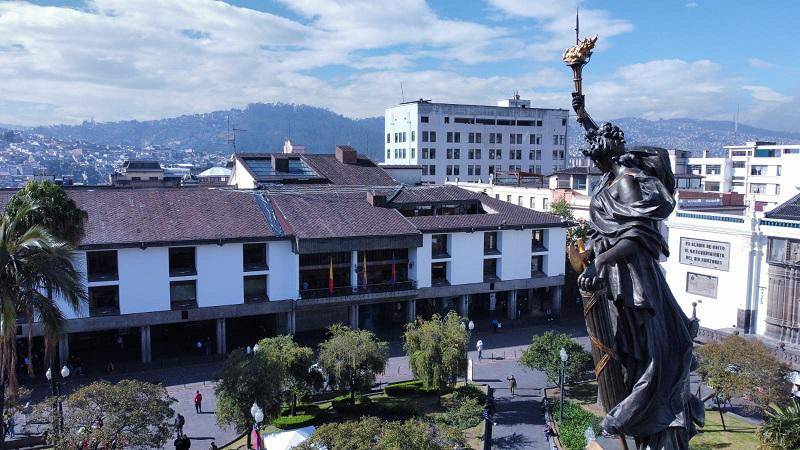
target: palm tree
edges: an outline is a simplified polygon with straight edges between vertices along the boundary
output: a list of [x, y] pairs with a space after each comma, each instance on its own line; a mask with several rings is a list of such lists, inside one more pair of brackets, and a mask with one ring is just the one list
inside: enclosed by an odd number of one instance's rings
[[761, 442], [761, 448], [765, 449], [788, 450], [800, 448], [800, 402], [795, 401], [784, 407], [774, 405], [767, 411], [765, 424], [760, 428], [757, 434]]
[[[84, 223], [87, 216], [86, 212], [80, 209], [61, 187], [49, 181], [31, 181], [15, 194], [6, 206], [5, 211], [9, 216], [15, 216], [20, 209], [26, 207], [30, 209], [17, 224], [17, 231], [21, 234], [30, 227], [37, 225], [44, 227], [56, 238], [64, 241], [73, 246], [77, 246], [84, 235], [85, 230]], [[35, 294], [39, 292], [34, 290], [34, 299], [24, 295], [17, 311], [19, 315], [27, 318], [28, 328], [27, 344], [28, 359], [27, 370], [30, 377], [34, 377], [33, 362], [33, 323], [36, 316], [42, 317], [48, 315], [53, 309], [48, 307], [52, 302], [37, 301]], [[59, 330], [46, 327], [51, 321], [41, 320], [45, 327], [45, 359], [49, 362]], [[50, 292], [46, 297], [51, 298]]]
[[[55, 333], [63, 330], [65, 320], [57, 298], [78, 312], [86, 296], [81, 274], [74, 268], [72, 247], [67, 243], [56, 238], [42, 226], [34, 225], [27, 227], [20, 226], [36, 208], [34, 204], [22, 204], [12, 215], [7, 212], [0, 219], [0, 414], [4, 409], [6, 386], [10, 386], [10, 395], [16, 392], [17, 382], [15, 370], [16, 364], [16, 324], [18, 312], [23, 311], [36, 313], [47, 331]], [[4, 448], [4, 438], [0, 437], [0, 449]], [[0, 424], [0, 435], [4, 429]]]

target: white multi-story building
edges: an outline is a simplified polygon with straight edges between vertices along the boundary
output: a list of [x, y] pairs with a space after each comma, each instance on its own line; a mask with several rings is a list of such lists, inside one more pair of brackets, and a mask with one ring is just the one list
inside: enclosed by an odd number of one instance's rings
[[[138, 361], [147, 362], [189, 354], [224, 353], [270, 335], [318, 330], [337, 322], [382, 331], [414, 319], [454, 310], [477, 321], [482, 317], [508, 320], [547, 309], [559, 312], [564, 281], [566, 226], [557, 216], [536, 212], [453, 186], [404, 186], [350, 148], [340, 147], [335, 155], [291, 155], [275, 154], [236, 155], [233, 162], [238, 184], [257, 184], [261, 189], [187, 187], [131, 188], [97, 187], [70, 188], [66, 192], [87, 215], [84, 234], [74, 258], [87, 286], [88, 302], [77, 311], [66, 309], [67, 323], [58, 347], [61, 360], [76, 354], [89, 365]], [[0, 206], [8, 202], [14, 191], [0, 191]], [[42, 335], [41, 326], [34, 325], [34, 335]], [[27, 334], [26, 323], [18, 331]]]
[[419, 100], [387, 108], [385, 114], [385, 164], [422, 166], [422, 183], [442, 183], [446, 180], [486, 181], [500, 173], [523, 172], [546, 174], [565, 168], [567, 152], [567, 129], [568, 111], [563, 109], [530, 108], [530, 101], [516, 97], [512, 99], [499, 101], [497, 106], [448, 104]]
[[777, 144], [773, 142], [753, 141], [743, 145], [725, 146], [727, 154], [722, 157], [709, 157], [706, 151], [702, 157], [692, 157], [687, 154], [677, 158], [677, 167], [672, 168], [677, 174], [681, 169], [680, 164], [685, 164], [687, 173], [703, 176], [703, 190], [709, 192], [733, 192], [744, 194], [748, 202], [754, 202], [754, 206], [757, 211], [766, 210], [790, 198], [800, 190], [800, 166], [800, 145]]
[[800, 194], [763, 215], [752, 207], [741, 215], [727, 213], [677, 209], [664, 224], [671, 253], [662, 263], [666, 278], [678, 302], [687, 314], [691, 315], [695, 309], [705, 336], [713, 338], [735, 332], [757, 335], [769, 343], [782, 348], [787, 361], [800, 366], [800, 212]]

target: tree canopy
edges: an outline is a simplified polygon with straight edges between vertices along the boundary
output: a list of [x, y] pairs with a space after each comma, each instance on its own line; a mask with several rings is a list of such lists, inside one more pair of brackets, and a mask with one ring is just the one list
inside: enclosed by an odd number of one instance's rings
[[765, 344], [755, 339], [746, 339], [740, 336], [730, 335], [717, 342], [709, 342], [698, 349], [699, 365], [697, 372], [722, 398], [745, 397], [760, 407], [766, 409], [771, 403], [783, 404], [788, 400], [789, 384], [785, 377], [789, 370], [788, 366], [778, 359]]
[[544, 372], [551, 383], [558, 381], [561, 362], [559, 352], [563, 347], [569, 356], [565, 367], [565, 382], [573, 381], [586, 371], [591, 369], [591, 355], [579, 344], [566, 334], [548, 331], [540, 335], [533, 336], [531, 344], [523, 353], [519, 362], [528, 368]]
[[429, 321], [419, 318], [414, 322], [407, 324], [404, 336], [404, 347], [409, 359], [409, 365], [415, 377], [422, 381], [424, 389], [435, 389], [440, 391], [444, 388], [452, 385], [459, 374], [463, 374], [466, 368], [466, 355], [468, 344], [468, 332], [462, 326], [461, 317], [451, 310], [444, 318], [435, 313]]
[[[170, 397], [163, 386], [135, 380], [123, 380], [115, 384], [103, 380], [82, 387], [65, 398], [64, 406], [64, 428], [57, 427], [47, 434], [48, 443], [60, 449], [75, 448], [160, 448], [165, 445], [173, 433], [172, 420], [174, 412], [171, 406], [176, 400]], [[36, 414], [51, 414], [53, 399], [42, 401]]]
[[33, 226], [38, 225], [49, 231], [53, 236], [74, 246], [78, 245], [85, 232], [84, 222], [87, 216], [86, 212], [80, 209], [61, 187], [49, 181], [30, 181], [13, 196], [5, 208], [6, 213], [13, 217], [19, 210], [24, 208], [28, 209], [23, 219], [17, 223], [20, 232]]
[[257, 403], [264, 413], [267, 420], [275, 417], [279, 413], [282, 398], [281, 385], [283, 373], [283, 368], [277, 361], [269, 357], [268, 352], [259, 351], [248, 354], [241, 348], [230, 353], [224, 362], [221, 370], [217, 375], [217, 385], [215, 389], [217, 400], [216, 408], [217, 422], [222, 425], [232, 424], [240, 432], [244, 432], [249, 429], [253, 422], [250, 410], [253, 403]]
[[309, 369], [313, 362], [314, 354], [311, 348], [301, 346], [294, 341], [290, 335], [282, 335], [274, 337], [265, 338], [258, 342], [258, 352], [268, 359], [275, 362], [281, 369], [281, 388], [284, 394], [284, 401], [290, 404], [292, 416], [294, 415], [297, 399], [307, 394], [313, 381]]
[[373, 384], [377, 374], [384, 371], [388, 358], [388, 343], [377, 340], [372, 332], [365, 330], [354, 330], [340, 324], [335, 324], [329, 328], [329, 338], [320, 344], [318, 360], [322, 369], [330, 378], [332, 383], [340, 388], [347, 388], [351, 395], [351, 400], [355, 398], [356, 391], [367, 388]]

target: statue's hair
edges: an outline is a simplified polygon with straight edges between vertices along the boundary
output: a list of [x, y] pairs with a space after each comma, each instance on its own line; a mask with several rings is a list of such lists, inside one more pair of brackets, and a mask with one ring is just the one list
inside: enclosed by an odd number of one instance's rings
[[618, 163], [627, 167], [634, 167], [640, 169], [648, 175], [658, 178], [664, 185], [673, 196], [676, 188], [676, 182], [674, 174], [671, 168], [670, 158], [667, 150], [659, 147], [649, 146], [637, 146], [628, 150], [617, 158]]

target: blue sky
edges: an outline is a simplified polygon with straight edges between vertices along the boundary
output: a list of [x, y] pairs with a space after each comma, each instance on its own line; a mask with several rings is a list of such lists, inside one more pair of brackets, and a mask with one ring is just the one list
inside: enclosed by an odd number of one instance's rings
[[588, 107], [594, 116], [605, 119], [630, 116], [652, 119], [683, 117], [730, 120], [739, 105], [741, 122], [772, 129], [800, 131], [800, 51], [792, 32], [800, 18], [800, 1], [708, 1], [444, 0], [438, 1], [408, 0], [232, 0], [227, 3], [204, 0], [93, 0], [71, 1], [0, 2], [0, 75], [4, 85], [0, 95], [0, 124], [74, 123], [91, 118], [98, 120], [151, 119], [275, 101], [319, 105], [352, 117], [379, 116], [386, 106], [399, 102], [402, 82], [406, 99], [424, 97], [438, 101], [491, 104], [517, 90], [537, 106], [568, 107], [571, 74], [559, 59], [565, 47], [573, 43], [574, 9], [580, 7], [582, 35], [599, 34], [598, 48], [584, 74]]

